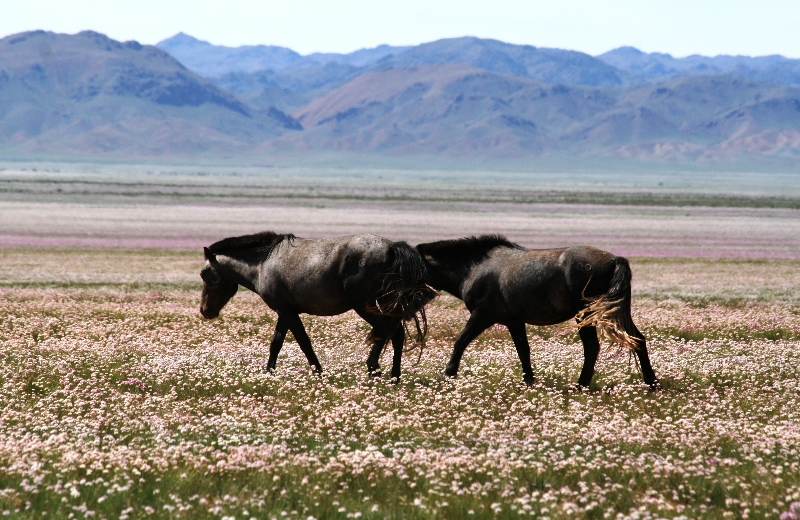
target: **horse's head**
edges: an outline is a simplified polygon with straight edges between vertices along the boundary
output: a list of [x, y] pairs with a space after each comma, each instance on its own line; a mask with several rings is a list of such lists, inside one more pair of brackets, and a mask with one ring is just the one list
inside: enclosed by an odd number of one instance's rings
[[212, 319], [218, 317], [222, 309], [238, 290], [238, 283], [229, 281], [224, 278], [222, 274], [222, 270], [214, 254], [211, 253], [208, 248], [204, 248], [204, 252], [207, 263], [202, 269], [200, 275], [204, 282], [201, 298], [200, 312], [205, 319]]

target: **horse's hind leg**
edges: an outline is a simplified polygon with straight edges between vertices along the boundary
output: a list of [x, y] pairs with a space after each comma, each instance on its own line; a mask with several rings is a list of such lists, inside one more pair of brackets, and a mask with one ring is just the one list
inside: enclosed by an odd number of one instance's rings
[[528, 385], [532, 385], [534, 381], [534, 377], [530, 357], [530, 347], [527, 336], [524, 322], [515, 322], [506, 325], [514, 342], [522, 367], [523, 376], [524, 382]]
[[578, 386], [588, 388], [594, 375], [595, 367], [600, 348], [596, 327], [588, 326], [584, 326], [579, 329], [579, 335], [582, 341], [584, 349], [584, 362], [580, 377], [579, 376]]
[[646, 345], [646, 338], [631, 321], [632, 329], [632, 336], [640, 340], [640, 343], [635, 352], [639, 361], [640, 366], [645, 384], [649, 385], [653, 389], [659, 388], [659, 383], [649, 359], [648, 351]]
[[313, 350], [311, 343], [303, 324], [298, 314], [292, 313], [283, 315], [286, 317], [288, 327], [292, 332], [301, 349], [307, 358], [310, 365], [318, 372], [322, 372], [322, 368], [316, 355]]
[[[369, 324], [373, 327], [368, 337], [368, 341], [372, 341], [372, 347], [366, 363], [368, 371], [371, 375], [377, 377], [381, 375], [379, 361], [381, 355], [390, 335], [391, 319], [366, 312], [356, 310], [357, 314]], [[394, 366], [393, 368], [393, 378], [394, 376]]]
[[445, 370], [446, 377], [456, 377], [458, 372], [461, 359], [466, 348], [474, 339], [489, 327], [495, 323], [490, 319], [485, 318], [480, 311], [476, 310], [471, 315], [465, 327], [455, 342], [453, 352]]
[[399, 378], [401, 374], [401, 365], [405, 336], [405, 330], [402, 324], [398, 324], [397, 328], [391, 338], [393, 349], [393, 361], [391, 375], [392, 378]]
[[267, 370], [273, 370], [276, 366], [277, 359], [283, 345], [288, 327], [288, 321], [283, 316], [279, 314], [269, 352], [269, 358], [267, 366]]

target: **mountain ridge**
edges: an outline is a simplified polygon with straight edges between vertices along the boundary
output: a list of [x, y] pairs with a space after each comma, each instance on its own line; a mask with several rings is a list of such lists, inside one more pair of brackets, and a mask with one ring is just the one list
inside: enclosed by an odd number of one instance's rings
[[[731, 74], [686, 74], [659, 81], [636, 82], [637, 71], [625, 72], [585, 54], [471, 38], [445, 39], [392, 54], [392, 47], [350, 57], [362, 66], [335, 61], [298, 65], [283, 70], [230, 73], [209, 81], [158, 47], [116, 41], [91, 30], [72, 35], [36, 31], [0, 38], [0, 150], [4, 153], [45, 153], [104, 156], [181, 157], [261, 157], [277, 154], [336, 153], [486, 159], [568, 157], [587, 162], [608, 158], [675, 161], [800, 160], [800, 88]], [[615, 55], [628, 55], [647, 61], [650, 55], [634, 49], [624, 49]], [[764, 68], [789, 59], [769, 58]]]
[[96, 32], [84, 31], [75, 35], [66, 35], [43, 31], [33, 31], [0, 38], [0, 147], [35, 151], [69, 151], [76, 148], [93, 153], [146, 153], [155, 155], [208, 150], [241, 149], [245, 143], [276, 136], [292, 125], [289, 116], [256, 109], [193, 73], [171, 56], [158, 48], [133, 42], [118, 42]]
[[553, 85], [523, 77], [489, 72], [469, 65], [451, 64], [403, 68], [386, 68], [364, 74], [291, 114], [304, 125], [304, 132], [275, 138], [275, 142], [300, 148], [328, 148], [342, 150], [394, 151], [398, 153], [436, 153], [456, 155], [544, 155], [558, 153], [588, 156], [650, 157], [714, 160], [742, 153], [796, 156], [800, 150], [797, 145], [800, 134], [800, 89], [727, 76], [682, 77], [654, 85], [646, 84], [625, 89], [602, 87]]
[[237, 47], [230, 47], [212, 44], [180, 32], [175, 35], [159, 42], [155, 46], [169, 53], [200, 75], [207, 78], [219, 77], [229, 73], [242, 72], [249, 73], [268, 70], [275, 72], [282, 72], [313, 65], [324, 65], [331, 62], [360, 67], [367, 66], [390, 54], [403, 52], [409, 48], [383, 45], [367, 49], [360, 49], [350, 53], [314, 53], [304, 56], [289, 48], [269, 45], [245, 45]]
[[748, 56], [717, 55], [712, 57], [699, 55], [692, 55], [682, 58], [676, 58], [666, 53], [646, 53], [634, 47], [623, 46], [597, 56], [598, 59], [627, 73], [636, 81], [642, 83], [663, 81], [677, 76], [696, 75], [729, 75], [777, 83], [789, 86], [800, 86], [800, 60], [785, 57], [780, 55]]
[[[383, 45], [346, 54], [318, 52], [303, 56], [288, 48], [273, 46], [251, 46], [231, 47], [217, 46], [181, 33], [155, 44], [166, 50], [203, 77], [213, 78], [236, 72], [249, 73], [270, 70], [277, 73], [294, 69], [333, 62], [371, 70], [387, 66], [402, 67], [439, 63], [465, 63], [494, 72], [507, 73], [531, 77], [545, 82], [575, 85], [616, 86], [633, 86], [637, 84], [664, 81], [680, 75], [731, 75], [792, 86], [800, 86], [800, 60], [777, 55], [756, 56], [728, 55], [706, 56], [698, 55], [676, 58], [667, 53], [647, 53], [630, 46], [623, 46], [595, 56], [577, 51], [512, 44], [496, 40], [468, 36], [442, 39], [413, 46], [395, 46]], [[272, 61], [265, 55], [259, 65], [237, 65], [236, 53], [253, 55], [258, 49], [278, 50], [292, 56], [288, 61]], [[197, 60], [201, 51], [225, 54], [229, 62], [222, 73], [212, 65]], [[193, 48], [199, 49], [194, 55], [189, 51]]]

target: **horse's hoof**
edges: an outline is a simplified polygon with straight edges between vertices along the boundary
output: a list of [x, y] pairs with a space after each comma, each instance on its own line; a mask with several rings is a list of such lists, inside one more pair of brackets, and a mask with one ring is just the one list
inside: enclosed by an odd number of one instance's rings
[[375, 369], [377, 370], [370, 370], [369, 372], [369, 376], [374, 378], [378, 378], [382, 376], [382, 371], [379, 369]]
[[663, 386], [661, 384], [659, 380], [655, 380], [654, 382], [648, 385], [651, 392], [654, 392], [663, 390]]
[[523, 378], [523, 382], [524, 382], [526, 386], [530, 387], [534, 385], [535, 383], [535, 377], [531, 375], [532, 376], [524, 376]]
[[389, 379], [389, 383], [393, 385], [399, 384], [400, 380], [400, 376], [393, 376]]

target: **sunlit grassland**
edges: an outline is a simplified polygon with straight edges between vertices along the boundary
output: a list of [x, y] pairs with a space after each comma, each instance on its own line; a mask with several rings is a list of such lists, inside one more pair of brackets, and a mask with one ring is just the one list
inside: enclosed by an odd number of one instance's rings
[[490, 329], [469, 348], [458, 380], [440, 378], [453, 341], [468, 316], [460, 302], [444, 294], [429, 308], [430, 336], [422, 355], [407, 353], [400, 382], [366, 377], [366, 325], [353, 315], [303, 319], [325, 370], [314, 376], [290, 335], [274, 374], [264, 371], [275, 317], [254, 295], [240, 291], [217, 321], [203, 321], [198, 314], [200, 259], [196, 252], [17, 249], [0, 251], [0, 513], [13, 518], [252, 518], [518, 518], [776, 518], [800, 497], [800, 261], [634, 259], [634, 319], [648, 338], [653, 363], [665, 389], [650, 393], [628, 355], [604, 348], [590, 391], [571, 392], [582, 364], [582, 349], [571, 327], [528, 328], [537, 382], [530, 388], [522, 384], [519, 363], [509, 335], [501, 326]]

